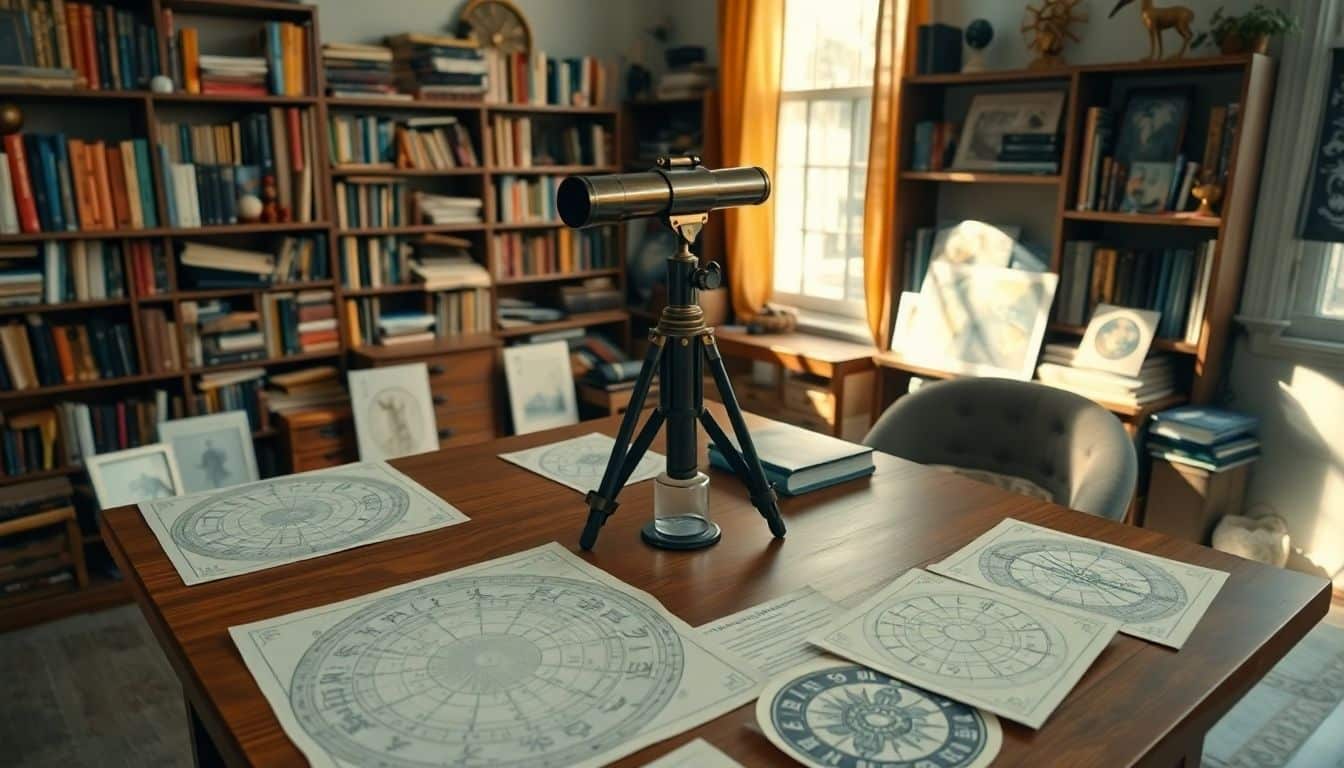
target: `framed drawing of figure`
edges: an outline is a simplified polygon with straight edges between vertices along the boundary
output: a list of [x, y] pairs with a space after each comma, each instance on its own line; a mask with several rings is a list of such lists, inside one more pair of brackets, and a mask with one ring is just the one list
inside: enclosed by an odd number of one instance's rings
[[436, 418], [430, 390], [427, 364], [418, 363], [363, 370], [351, 370], [348, 375], [350, 395], [360, 459], [364, 461], [385, 460], [438, 450], [439, 446]]
[[260, 479], [252, 441], [252, 435], [246, 411], [228, 411], [221, 413], [162, 422], [158, 426], [160, 441], [169, 445], [180, 471], [185, 494], [225, 488]]
[[168, 445], [163, 442], [110, 453], [99, 454], [83, 457], [100, 509], [108, 509], [155, 499], [177, 496], [183, 493], [182, 483], [176, 462]]

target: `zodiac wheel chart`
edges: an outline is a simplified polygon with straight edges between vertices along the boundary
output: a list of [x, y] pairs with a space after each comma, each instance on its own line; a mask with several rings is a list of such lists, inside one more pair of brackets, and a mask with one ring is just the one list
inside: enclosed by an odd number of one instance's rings
[[501, 575], [443, 580], [374, 601], [321, 634], [302, 656], [293, 674], [288, 697], [302, 729], [332, 755], [353, 764], [405, 768], [451, 765], [560, 766], [593, 757], [631, 738], [669, 703], [680, 683], [686, 660], [681, 640], [670, 623], [653, 609], [618, 590], [589, 581], [526, 575]]
[[[555, 476], [564, 478], [580, 485], [589, 485], [595, 489], [602, 478], [610, 455], [610, 443], [604, 442], [583, 440], [568, 442], [556, 445], [547, 450], [539, 457], [538, 462], [541, 468]], [[645, 454], [632, 474], [635, 479], [657, 465], [658, 458]]]
[[403, 519], [410, 505], [409, 493], [392, 483], [365, 477], [322, 474], [316, 476], [283, 478], [240, 489], [221, 491], [191, 506], [174, 521], [170, 535], [181, 548], [209, 557], [226, 560], [260, 561], [333, 550], [369, 539]]
[[968, 768], [989, 764], [1001, 746], [1002, 732], [996, 717], [983, 714], [975, 708], [935, 694], [858, 665], [821, 661], [795, 668], [780, 681], [770, 684], [758, 700], [757, 719], [770, 741], [806, 764], [844, 768]]
[[1055, 675], [1067, 657], [1065, 638], [1057, 628], [1019, 607], [991, 597], [948, 592], [898, 596], [868, 612], [866, 634], [877, 651], [925, 673], [962, 683], [999, 687], [1021, 685]]
[[1052, 601], [1108, 616], [1127, 623], [1145, 623], [1169, 618], [1189, 603], [1185, 588], [1172, 576], [1149, 562], [1112, 548], [1090, 543], [1049, 539], [1028, 539], [992, 545], [981, 551], [978, 566], [983, 576], [994, 583], [1042, 596]]

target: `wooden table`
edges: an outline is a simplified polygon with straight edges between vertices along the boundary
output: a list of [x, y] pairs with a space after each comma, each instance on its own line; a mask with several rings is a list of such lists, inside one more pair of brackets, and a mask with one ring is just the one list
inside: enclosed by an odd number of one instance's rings
[[[652, 483], [625, 488], [620, 510], [606, 525], [594, 551], [580, 556], [625, 582], [647, 591], [693, 627], [810, 584], [836, 599], [865, 594], [911, 568], [943, 558], [1007, 516], [1230, 572], [1230, 578], [1181, 652], [1118, 634], [1039, 732], [1003, 720], [1005, 740], [996, 765], [1198, 765], [1203, 734], [1326, 613], [1331, 595], [1327, 580], [1251, 562], [1152, 532], [1109, 522], [878, 453], [876, 475], [781, 502], [790, 533], [785, 540], [773, 540], [733, 476], [714, 471], [710, 505], [724, 532], [722, 542], [707, 551], [684, 553], [653, 550], [639, 542], [638, 531], [652, 512]], [[580, 496], [498, 458], [496, 454], [597, 430], [614, 435], [618, 420], [610, 419], [399, 460], [393, 464], [463, 510], [470, 523], [190, 588], [184, 586], [135, 507], [109, 511], [101, 520], [106, 539], [183, 685], [206, 765], [214, 748], [228, 764], [290, 765], [302, 763], [228, 637], [227, 627], [339, 601], [557, 540], [574, 552], [586, 510]], [[791, 764], [756, 730], [753, 703], [620, 761], [621, 766], [640, 765], [700, 735], [746, 765]]]
[[847, 376], [873, 371], [875, 347], [803, 333], [757, 334], [725, 330], [716, 328], [715, 337], [720, 351], [726, 357], [737, 357], [775, 364], [795, 373], [810, 374], [827, 379], [834, 402], [833, 436], [842, 436], [845, 410], [845, 380]]

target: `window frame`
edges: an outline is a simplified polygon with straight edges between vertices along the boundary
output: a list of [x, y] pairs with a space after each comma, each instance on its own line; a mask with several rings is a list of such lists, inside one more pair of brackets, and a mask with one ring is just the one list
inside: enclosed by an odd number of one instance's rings
[[1332, 270], [1344, 270], [1344, 243], [1305, 243], [1294, 281], [1292, 305], [1288, 319], [1289, 325], [1285, 332], [1289, 336], [1344, 345], [1344, 315], [1333, 317], [1321, 311], [1324, 291], [1340, 278], [1336, 275], [1327, 274]]

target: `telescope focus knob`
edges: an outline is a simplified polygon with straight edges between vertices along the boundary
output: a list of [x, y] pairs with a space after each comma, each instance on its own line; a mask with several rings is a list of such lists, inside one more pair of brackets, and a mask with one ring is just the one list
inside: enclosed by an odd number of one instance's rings
[[721, 266], [715, 262], [708, 262], [693, 273], [692, 279], [695, 285], [699, 290], [710, 291], [720, 288], [723, 282], [723, 275]]

